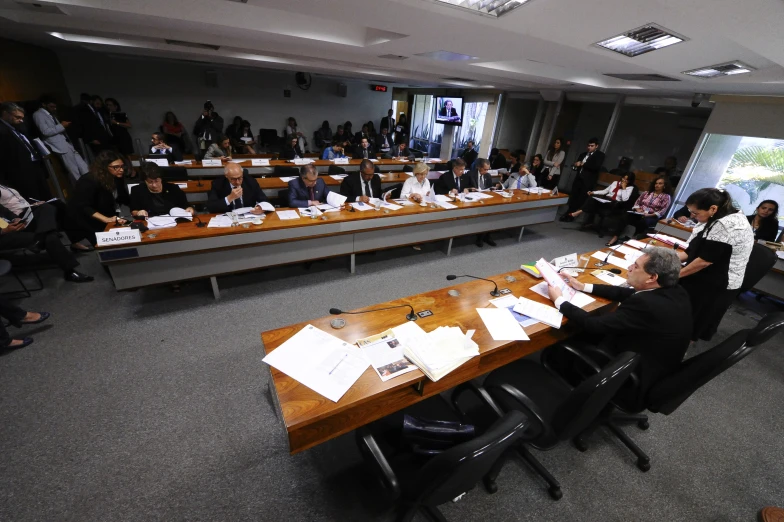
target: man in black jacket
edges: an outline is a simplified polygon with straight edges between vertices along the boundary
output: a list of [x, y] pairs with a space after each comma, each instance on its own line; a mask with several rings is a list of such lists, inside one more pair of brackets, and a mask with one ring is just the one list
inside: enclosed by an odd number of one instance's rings
[[174, 144], [170, 145], [164, 141], [165, 137], [163, 133], [159, 132], [154, 132], [151, 137], [150, 154], [153, 157], [166, 159], [171, 163], [181, 161], [183, 158], [182, 153], [178, 146]]
[[204, 104], [202, 113], [199, 119], [195, 121], [193, 132], [195, 136], [198, 147], [203, 153], [212, 143], [216, 141], [223, 131], [224, 122], [222, 117], [216, 112], [211, 101], [207, 100]]
[[456, 160], [452, 160], [452, 170], [442, 174], [436, 182], [434, 190], [436, 194], [445, 195], [447, 194], [456, 195], [460, 193], [468, 193], [470, 188], [476, 188], [470, 176], [464, 176], [466, 166], [466, 162], [459, 158], [454, 159]]
[[249, 175], [236, 163], [228, 163], [224, 168], [225, 177], [214, 179], [208, 196], [207, 207], [211, 213], [222, 213], [245, 207], [253, 207], [252, 214], [261, 214], [265, 211], [260, 208], [260, 203], [269, 201], [256, 180]]
[[660, 247], [648, 247], [641, 256], [630, 266], [627, 277], [630, 288], [607, 285], [584, 284], [569, 276], [564, 276], [572, 288], [620, 303], [616, 311], [602, 315], [592, 315], [565, 300], [560, 289], [553, 286], [548, 286], [550, 298], [565, 317], [582, 331], [577, 342], [588, 348], [586, 352], [590, 355], [590, 346], [596, 346], [614, 356], [626, 351], [640, 353], [642, 357], [637, 372], [640, 378], [639, 400], [643, 400], [648, 388], [659, 379], [678, 368], [690, 343], [692, 328], [691, 307], [688, 294], [678, 283], [681, 265], [677, 255], [673, 250]]
[[98, 154], [100, 151], [112, 148], [111, 142], [112, 138], [109, 128], [108, 116], [104, 111], [102, 98], [97, 95], [91, 95], [88, 103], [84, 103], [79, 106], [79, 112], [78, 119], [80, 136], [85, 144], [89, 146], [94, 154]]
[[19, 191], [23, 197], [46, 201], [52, 197], [46, 180], [47, 172], [43, 164], [43, 160], [33, 143], [23, 132], [24, 110], [16, 104], [10, 102], [0, 103], [0, 182]]
[[465, 149], [460, 156], [461, 159], [463, 159], [468, 167], [471, 168], [476, 160], [478, 156], [478, 152], [474, 148], [475, 145], [473, 141], [468, 141]]
[[582, 153], [574, 164], [572, 169], [577, 171], [577, 175], [573, 183], [568, 201], [568, 211], [561, 217], [560, 221], [573, 221], [573, 218], [569, 214], [581, 208], [588, 195], [587, 193], [594, 190], [598, 179], [599, 171], [605, 160], [605, 154], [598, 150], [599, 142], [597, 138], [590, 138], [586, 152]]
[[346, 196], [348, 202], [358, 202], [369, 203], [370, 198], [380, 198], [382, 194], [381, 179], [375, 172], [375, 168], [372, 162], [368, 160], [363, 160], [360, 165], [360, 170], [359, 174], [351, 174], [343, 179], [340, 188], [341, 195]]
[[366, 137], [362, 137], [360, 144], [356, 148], [352, 159], [375, 159], [375, 152], [373, 146], [369, 143], [369, 139]]

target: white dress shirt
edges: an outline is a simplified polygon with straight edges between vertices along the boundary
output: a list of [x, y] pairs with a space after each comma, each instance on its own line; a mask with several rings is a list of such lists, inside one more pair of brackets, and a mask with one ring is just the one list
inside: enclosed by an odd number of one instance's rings
[[422, 183], [419, 182], [414, 175], [404, 182], [401, 192], [401, 198], [406, 198], [412, 194], [418, 194], [424, 198], [430, 192], [431, 188], [430, 182], [426, 177]]
[[[617, 193], [616, 201], [620, 202], [629, 200], [635, 185], [631, 184], [625, 189], [619, 189]], [[616, 187], [620, 183], [617, 181], [613, 181], [609, 186], [602, 190], [592, 192], [592, 195], [604, 195], [611, 198]]]

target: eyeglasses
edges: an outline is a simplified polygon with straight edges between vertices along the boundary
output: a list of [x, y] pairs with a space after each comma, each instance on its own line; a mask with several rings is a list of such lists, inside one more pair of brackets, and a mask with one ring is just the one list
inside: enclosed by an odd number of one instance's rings
[[121, 170], [125, 168], [125, 165], [123, 164], [119, 165], [109, 165], [108, 167], [113, 170]]

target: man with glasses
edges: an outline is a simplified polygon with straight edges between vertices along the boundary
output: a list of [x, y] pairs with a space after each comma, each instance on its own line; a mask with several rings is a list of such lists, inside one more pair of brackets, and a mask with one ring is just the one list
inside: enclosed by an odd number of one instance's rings
[[249, 175], [236, 163], [227, 163], [224, 168], [224, 177], [215, 179], [208, 196], [207, 207], [210, 212], [215, 213], [229, 212], [240, 208], [253, 207], [252, 214], [260, 214], [264, 212], [261, 208], [260, 203], [269, 201], [256, 180]]
[[464, 176], [466, 166], [466, 162], [459, 158], [452, 160], [452, 170], [448, 171], [441, 175], [435, 185], [435, 194], [455, 196], [461, 193], [468, 194], [470, 188], [476, 188], [475, 184], [470, 176]]
[[182, 153], [176, 145], [170, 145], [164, 142], [164, 133], [156, 132], [151, 135], [151, 140], [150, 155], [153, 157], [158, 157], [165, 158], [172, 162], [177, 161], [182, 161]]
[[366, 159], [361, 161], [359, 174], [351, 174], [343, 179], [340, 188], [341, 195], [346, 196], [348, 202], [356, 202], [369, 203], [371, 198], [380, 198], [382, 194], [381, 179], [375, 172], [375, 167], [371, 161]]
[[146, 162], [141, 166], [143, 183], [133, 186], [130, 195], [130, 207], [133, 217], [146, 217], [170, 214], [171, 209], [177, 207], [185, 210], [193, 215], [195, 210], [189, 206], [185, 193], [175, 184], [163, 182], [161, 178], [160, 168], [155, 164], [150, 162]]
[[52, 197], [46, 180], [48, 175], [43, 163], [43, 159], [32, 142], [23, 132], [24, 110], [13, 102], [5, 102], [0, 105], [0, 163], [0, 182], [16, 190], [25, 198], [46, 201]]
[[300, 167], [300, 177], [289, 182], [289, 206], [296, 208], [305, 208], [318, 205], [326, 202], [326, 198], [330, 191], [323, 180], [319, 177], [315, 166], [310, 164]]

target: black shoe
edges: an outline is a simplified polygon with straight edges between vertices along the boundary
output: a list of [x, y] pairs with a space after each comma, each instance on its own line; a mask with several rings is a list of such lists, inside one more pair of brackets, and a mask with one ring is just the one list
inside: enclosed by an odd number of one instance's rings
[[10, 343], [4, 347], [0, 348], [0, 350], [15, 350], [27, 347], [34, 342], [33, 338], [27, 337], [21, 339], [11, 339], [11, 341], [16, 340], [21, 340], [23, 344], [12, 346], [11, 347]]
[[489, 237], [491, 236], [487, 236], [484, 238], [484, 242], [493, 247], [497, 246], [495, 242]]
[[483, 244], [481, 236], [480, 235], [477, 239], [475, 243], [477, 247], [483, 247]]
[[64, 277], [66, 281], [74, 282], [79, 283], [90, 282], [95, 279], [91, 276], [80, 273], [76, 271], [72, 271], [64, 274]]
[[40, 254], [45, 248], [40, 241], [36, 241], [34, 244], [30, 245], [27, 249], [28, 250], [34, 254]]
[[571, 217], [569, 214], [570, 213], [566, 213], [559, 218], [559, 221], [564, 222], [568, 222]]
[[24, 325], [34, 324], [38, 324], [43, 322], [48, 319], [52, 315], [48, 312], [40, 312], [40, 319], [33, 321], [19, 321], [15, 323], [11, 323], [15, 326], [20, 327]]

